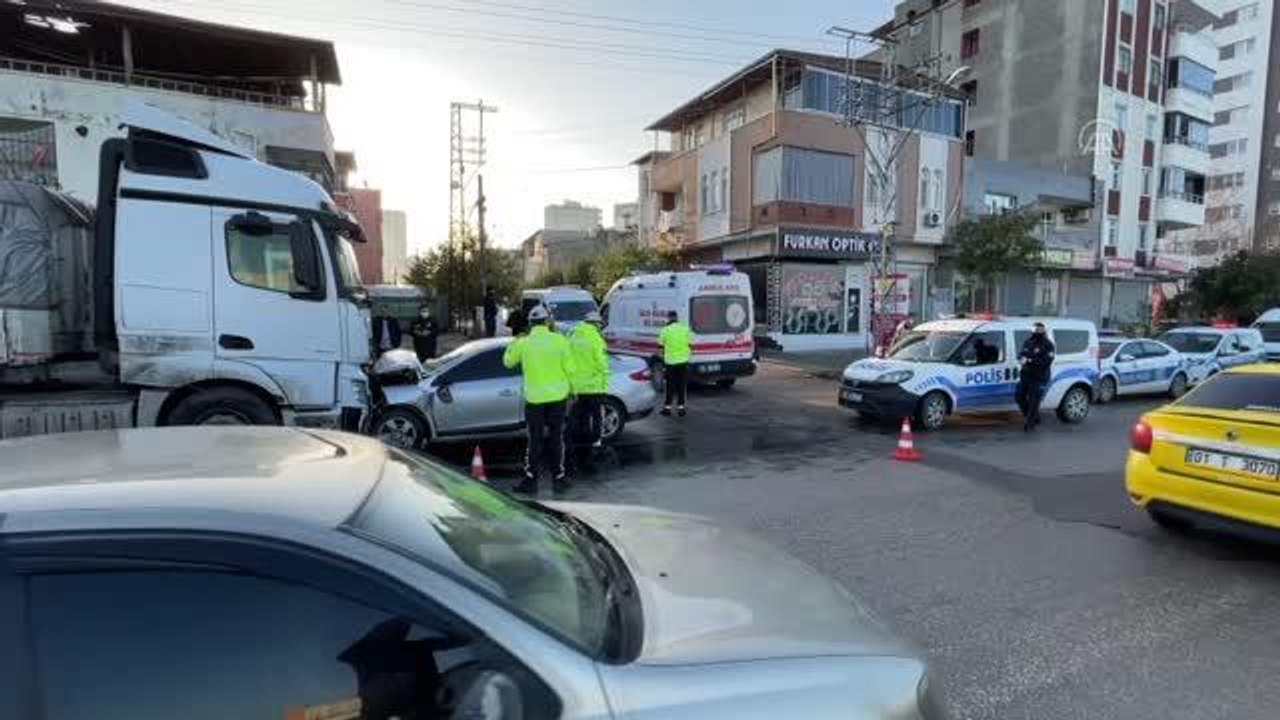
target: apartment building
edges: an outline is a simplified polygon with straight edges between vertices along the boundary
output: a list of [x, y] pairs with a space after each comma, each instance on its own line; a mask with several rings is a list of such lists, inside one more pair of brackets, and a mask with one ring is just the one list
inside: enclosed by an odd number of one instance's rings
[[[894, 42], [896, 62], [906, 65], [936, 61], [945, 73], [959, 71], [970, 105], [965, 154], [980, 160], [1022, 166], [1045, 185], [1025, 187], [1004, 201], [1010, 207], [1045, 212], [1046, 224], [1070, 233], [1049, 233], [1046, 265], [1034, 280], [1040, 287], [1034, 309], [1121, 324], [1146, 317], [1154, 286], [1185, 274], [1186, 264], [1161, 252], [1160, 240], [1177, 231], [1202, 225], [1209, 168], [1208, 127], [1213, 120], [1212, 95], [1218, 53], [1210, 33], [1215, 16], [1202, 3], [1185, 0], [906, 0], [896, 7], [895, 18], [875, 33]], [[1088, 207], [1073, 203], [1047, 207], [1041, 199], [1064, 181], [1089, 182], [1094, 192]], [[1026, 309], [1000, 287], [1000, 307], [1013, 313]], [[956, 277], [957, 296], [967, 280]], [[1083, 247], [1078, 240], [1086, 232], [1089, 243]]]
[[[892, 296], [892, 312], [934, 315], [931, 281], [947, 228], [957, 214], [961, 197], [964, 124], [964, 99], [913, 76], [894, 88], [881, 84], [881, 66], [871, 62], [850, 63], [841, 57], [777, 49], [655, 121], [648, 129], [670, 135], [670, 151], [654, 151], [635, 161], [640, 170], [640, 233], [648, 244], [678, 249], [691, 262], [730, 261], [752, 278], [758, 327], [787, 349], [866, 347], [869, 339], [875, 264], [883, 246], [892, 261], [895, 289], [878, 288], [877, 296]], [[861, 131], [844, 124], [846, 97], [876, 97], [875, 107], [892, 111]], [[888, 159], [898, 138], [904, 139], [889, 182], [882, 185], [874, 158]]]
[[96, 202], [98, 149], [105, 139], [119, 135], [121, 100], [140, 100], [183, 117], [235, 143], [264, 161], [306, 174], [332, 191], [337, 180], [332, 132], [325, 114], [326, 87], [341, 82], [336, 54], [332, 43], [218, 25], [102, 2], [27, 0], [0, 4], [0, 177], [18, 177], [59, 187], [87, 201]]
[[1206, 217], [1203, 227], [1172, 233], [1164, 239], [1162, 249], [1185, 257], [1194, 266], [1213, 265], [1237, 251], [1280, 246], [1280, 147], [1276, 144], [1280, 134], [1280, 74], [1271, 70], [1277, 59], [1274, 38], [1280, 27], [1272, 0], [1219, 0], [1221, 13], [1212, 26], [1211, 35], [1217, 57], [1217, 71], [1213, 86], [1213, 119], [1205, 140], [1211, 157], [1211, 169], [1206, 188]]
[[588, 234], [593, 233], [602, 227], [602, 210], [573, 200], [566, 200], [562, 203], [544, 206], [544, 230], [584, 233]]
[[405, 211], [384, 209], [382, 213], [382, 232], [383, 246], [382, 269], [383, 281], [390, 284], [403, 284], [405, 275], [408, 270], [408, 240], [407, 217]]

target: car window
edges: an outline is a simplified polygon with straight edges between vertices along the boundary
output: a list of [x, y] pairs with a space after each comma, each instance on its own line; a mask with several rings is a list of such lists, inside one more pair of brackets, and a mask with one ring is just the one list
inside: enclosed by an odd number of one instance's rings
[[1217, 348], [1222, 336], [1217, 333], [1183, 331], [1185, 332], [1170, 332], [1158, 337], [1162, 342], [1179, 351], [1185, 353], [1198, 354], [1214, 352]]
[[[296, 718], [368, 718], [451, 717], [450, 698], [457, 698], [475, 678], [467, 663], [500, 669], [510, 678], [527, 681], [522, 673], [488, 657], [496, 651], [485, 641], [478, 642], [311, 588], [248, 575], [176, 571], [38, 575], [29, 580], [32, 641], [45, 720], [83, 720], [87, 718], [128, 718], [132, 720], [272, 720]], [[498, 717], [521, 717], [522, 691], [513, 687]]]
[[1249, 374], [1225, 373], [1213, 377], [1177, 403], [1178, 406], [1227, 411], [1251, 410], [1280, 413], [1280, 376]]
[[520, 372], [518, 367], [513, 369], [505, 367], [502, 360], [506, 348], [496, 348], [479, 353], [448, 372], [448, 379], [451, 383], [489, 380], [517, 376]]
[[[1104, 359], [1110, 358], [1114, 355], [1117, 355], [1117, 351], [1122, 347], [1123, 343], [1111, 340], [1103, 340], [1100, 344], [1100, 351], [1099, 356]], [[1021, 340], [1025, 343], [1025, 337]]]
[[889, 357], [896, 360], [918, 362], [945, 362], [951, 359], [955, 351], [968, 336], [961, 332], [912, 331], [905, 334], [890, 350]]
[[1169, 349], [1159, 344], [1152, 342], [1141, 342], [1142, 357], [1154, 359], [1163, 358], [1167, 357], [1170, 353]]
[[750, 302], [746, 296], [698, 296], [690, 299], [690, 327], [697, 334], [732, 334], [744, 332], [747, 328], [750, 318], [749, 308]]
[[300, 293], [316, 290], [299, 284], [296, 275], [295, 259], [293, 249], [293, 233], [298, 230], [293, 225], [274, 225], [269, 232], [252, 233], [230, 223], [226, 229], [227, 262], [230, 274], [236, 282], [250, 287], [282, 293]]
[[570, 300], [568, 301], [551, 301], [547, 303], [549, 310], [556, 321], [573, 322], [581, 321], [590, 313], [597, 309], [593, 300]]
[[981, 366], [997, 364], [1005, 361], [1005, 333], [1001, 331], [988, 331], [973, 334], [963, 345], [956, 355], [960, 364], [971, 366]]
[[1272, 343], [1280, 343], [1280, 322], [1260, 322], [1255, 327], [1261, 334], [1265, 342]]
[[1060, 356], [1084, 353], [1089, 350], [1091, 333], [1087, 330], [1067, 329], [1053, 329], [1053, 337], [1056, 354]]
[[1263, 347], [1262, 339], [1257, 331], [1242, 331], [1235, 334], [1237, 341], [1239, 347], [1246, 351], [1252, 351], [1260, 349]]

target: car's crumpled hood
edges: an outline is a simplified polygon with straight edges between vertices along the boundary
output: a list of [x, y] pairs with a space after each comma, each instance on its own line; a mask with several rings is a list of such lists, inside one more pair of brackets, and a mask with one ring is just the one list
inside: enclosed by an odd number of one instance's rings
[[888, 359], [867, 358], [855, 362], [846, 367], [842, 376], [847, 379], [862, 381], [874, 381], [885, 373], [903, 370], [915, 371], [919, 369], [920, 364]]
[[911, 656], [910, 651], [843, 589], [800, 561], [747, 534], [724, 528], [704, 518], [634, 507], [566, 504], [556, 506], [582, 519], [606, 537], [623, 556], [638, 585], [644, 613], [644, 638], [639, 662], [650, 664], [694, 664], [765, 659], [852, 655]]

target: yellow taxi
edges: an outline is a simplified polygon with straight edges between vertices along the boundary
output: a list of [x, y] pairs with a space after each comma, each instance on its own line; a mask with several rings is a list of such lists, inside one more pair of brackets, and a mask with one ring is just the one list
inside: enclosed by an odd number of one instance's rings
[[1132, 501], [1164, 528], [1183, 529], [1197, 524], [1280, 538], [1280, 364], [1257, 364], [1235, 368], [1215, 376], [1184, 397], [1144, 416], [1133, 428], [1126, 470], [1126, 487]]

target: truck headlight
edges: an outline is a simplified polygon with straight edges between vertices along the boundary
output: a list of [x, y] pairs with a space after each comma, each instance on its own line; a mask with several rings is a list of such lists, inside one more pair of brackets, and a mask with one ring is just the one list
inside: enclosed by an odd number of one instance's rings
[[877, 377], [875, 382], [883, 384], [900, 384], [911, 380], [914, 376], [914, 372], [909, 370], [900, 370], [884, 373]]

